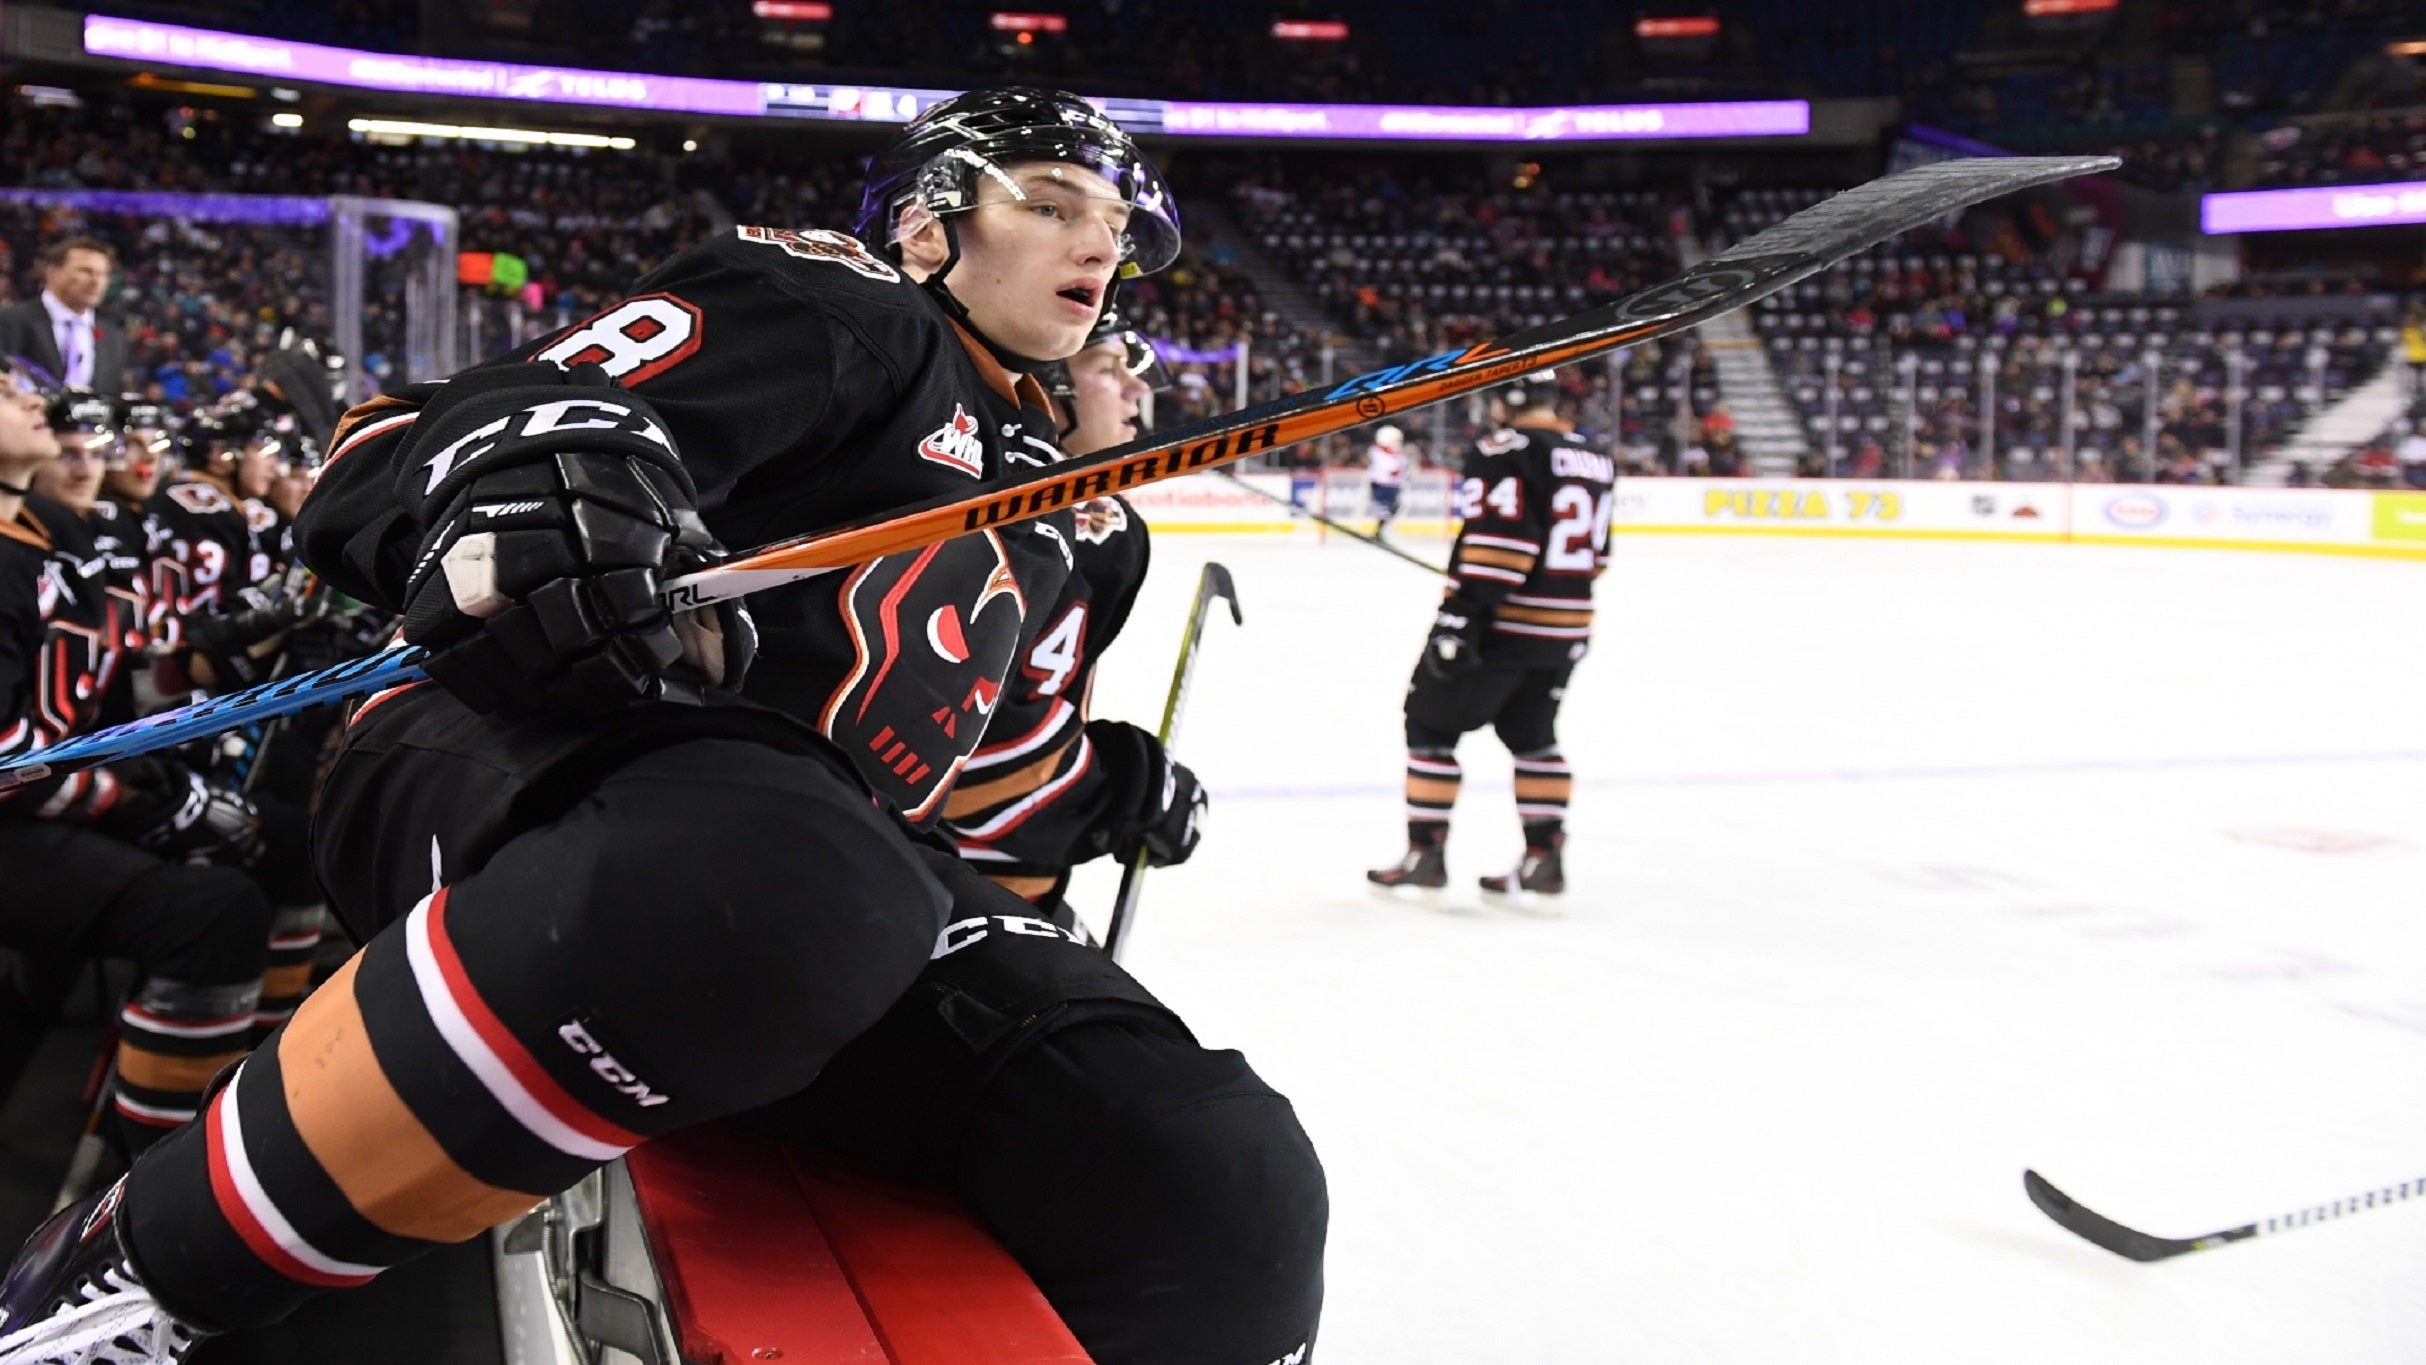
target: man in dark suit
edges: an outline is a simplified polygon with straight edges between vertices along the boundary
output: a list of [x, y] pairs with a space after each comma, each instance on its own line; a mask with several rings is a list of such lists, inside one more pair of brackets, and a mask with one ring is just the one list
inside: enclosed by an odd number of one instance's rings
[[116, 262], [112, 249], [97, 240], [77, 236], [55, 243], [42, 254], [45, 287], [39, 298], [0, 307], [0, 357], [22, 357], [64, 384], [84, 386], [107, 395], [126, 389], [127, 338], [117, 319], [99, 319], [95, 310], [106, 293]]

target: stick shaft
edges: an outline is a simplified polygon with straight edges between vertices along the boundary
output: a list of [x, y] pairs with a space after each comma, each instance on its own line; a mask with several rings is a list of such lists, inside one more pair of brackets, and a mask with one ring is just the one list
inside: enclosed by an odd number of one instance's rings
[[[1215, 600], [1227, 600], [1235, 621], [1239, 611], [1231, 576], [1225, 566], [1208, 561], [1200, 576], [1197, 593], [1184, 629], [1183, 638], [1158, 736], [1167, 758], [1192, 684], [1195, 665], [1211, 606]], [[1118, 963], [1126, 944], [1126, 934], [1142, 896], [1143, 877], [1148, 867], [1147, 855], [1142, 848], [1124, 869], [1105, 936], [1104, 951]]]
[[1331, 530], [1361, 542], [1444, 578], [1454, 578], [1448, 570], [1387, 542], [1377, 535], [1366, 534], [1304, 506], [1290, 498], [1284, 497], [1250, 483], [1233, 471], [1225, 469], [1219, 472], [1246, 491], [1284, 507]]

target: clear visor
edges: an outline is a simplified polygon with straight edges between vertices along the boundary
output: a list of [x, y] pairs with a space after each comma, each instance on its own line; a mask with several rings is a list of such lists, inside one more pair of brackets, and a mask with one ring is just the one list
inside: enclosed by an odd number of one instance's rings
[[[969, 212], [983, 203], [980, 186], [987, 181], [997, 186], [1011, 203], [1038, 198], [1020, 176], [1044, 163], [1080, 167], [1108, 183], [1114, 192], [1110, 197], [1081, 188], [1074, 177], [1058, 185], [1053, 194], [1118, 203], [1129, 211], [1120, 233], [1120, 278], [1132, 278], [1166, 269], [1179, 255], [1181, 235], [1175, 201], [1157, 171], [1142, 158], [1113, 152], [1084, 139], [1073, 137], [1024, 140], [1015, 147], [995, 147], [992, 156], [969, 148], [955, 148], [940, 155], [921, 173], [918, 200], [937, 216]], [[915, 222], [904, 216], [901, 231], [913, 230]]]

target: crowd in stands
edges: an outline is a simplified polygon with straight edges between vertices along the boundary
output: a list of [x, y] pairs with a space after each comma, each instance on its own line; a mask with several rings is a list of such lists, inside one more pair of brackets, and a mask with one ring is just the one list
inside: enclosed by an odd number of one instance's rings
[[2426, 180], [2426, 107], [2402, 112], [2379, 113], [2352, 119], [2281, 125], [2261, 137], [2265, 151], [2259, 172], [2259, 183], [2268, 186], [2343, 185]]
[[[1679, 269], [1670, 199], [1649, 192], [1559, 191], [1539, 182], [1501, 186], [1463, 182], [1427, 169], [1360, 159], [1354, 162], [1265, 163], [1231, 177], [1231, 213], [1271, 265], [1289, 277], [1375, 365], [1404, 363], [1567, 316], [1673, 276]], [[1600, 367], [1569, 381], [1588, 425], [1626, 443], [1655, 442], [1674, 416], [1678, 366], [1689, 366], [1696, 347], [1687, 339], [1638, 347], [1616, 382]], [[1696, 387], [1716, 401], [1712, 384]]]
[[[2062, 270], [2064, 233], [2046, 211], [2025, 206], [1914, 234], [1772, 299], [1756, 316], [1782, 386], [1835, 473], [1861, 470], [1866, 439], [1900, 462], [1909, 389], [1915, 468], [2027, 471], [2058, 457], [2063, 358], [2071, 356], [2075, 468], [2173, 469], [2184, 451], [2209, 471], [2229, 444], [2223, 349], [2249, 356], [2237, 438], [2246, 460], [2277, 446], [2308, 411], [2365, 379], [2387, 348], [2383, 336], [2329, 326], [2203, 330], [2176, 304], [2096, 297], [2084, 277]], [[1175, 268], [1131, 285], [1123, 304], [1146, 330], [1183, 350], [1164, 420], [1205, 417], [1234, 403], [1236, 345], [1247, 338], [1248, 400], [1265, 401], [1365, 369], [1447, 351], [1580, 311], [1676, 274], [1678, 235], [1700, 228], [1713, 250], [1817, 199], [1820, 191], [1746, 190], [1697, 218], [1685, 199], [1646, 191], [1569, 190], [1533, 168], [1487, 182], [1472, 162], [1262, 158], [1198, 176], [1226, 188], [1237, 237], [1199, 231]], [[177, 107], [109, 99], [75, 109], [17, 107], [0, 144], [27, 185], [61, 188], [164, 188], [305, 196], [335, 192], [446, 203], [461, 210], [461, 249], [513, 253], [529, 267], [509, 325], [493, 300], [476, 346], [489, 353], [596, 311], [662, 259], [736, 222], [847, 225], [857, 204], [855, 158], [805, 139], [731, 140], [703, 153], [488, 149], [462, 144], [384, 145], [334, 134], [286, 135]], [[328, 335], [326, 240], [317, 230], [190, 222], [10, 203], [0, 207], [0, 278], [23, 297], [36, 242], [86, 232], [109, 242], [123, 263], [117, 296], [143, 386], [172, 402], [203, 403], [235, 386], [288, 328]], [[1708, 354], [1688, 335], [1570, 375], [1574, 408], [1637, 466], [1681, 471], [1741, 467]], [[365, 361], [377, 376], [402, 300], [373, 296]], [[2161, 351], [2157, 448], [2139, 450], [2149, 348]], [[1976, 409], [1982, 365], [1993, 374], [1997, 429], [1983, 434]], [[1302, 296], [1293, 309], [1258, 284], [1258, 270]], [[1339, 442], [1319, 454], [1353, 458]]]
[[[2330, 320], [2205, 324], [2189, 300], [2097, 295], [2086, 278], [2051, 265], [2051, 252], [2032, 246], [2034, 210], [1974, 210], [1953, 227], [1911, 233], [1762, 302], [1754, 316], [1772, 365], [1819, 458], [1812, 472], [2187, 482], [2224, 481], [2282, 446], [2305, 417], [2371, 377], [2392, 351], [2391, 329]], [[1721, 232], [1741, 237], [1799, 206], [1808, 195], [1763, 189], [1742, 194], [1718, 215]], [[1994, 423], [1981, 421], [1982, 403], [1994, 406]], [[2148, 438], [2152, 391], [2155, 440]]]

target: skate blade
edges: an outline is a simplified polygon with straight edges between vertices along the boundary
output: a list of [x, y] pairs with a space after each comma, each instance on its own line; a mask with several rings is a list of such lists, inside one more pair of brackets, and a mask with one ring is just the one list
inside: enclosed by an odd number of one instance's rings
[[1426, 887], [1403, 885], [1392, 886], [1367, 881], [1367, 890], [1376, 899], [1389, 903], [1443, 911], [1454, 910], [1458, 908], [1447, 899], [1447, 887]]
[[1486, 887], [1478, 890], [1480, 898], [1485, 905], [1542, 918], [1558, 918], [1566, 915], [1563, 893], [1544, 893], [1522, 890], [1495, 891]]

